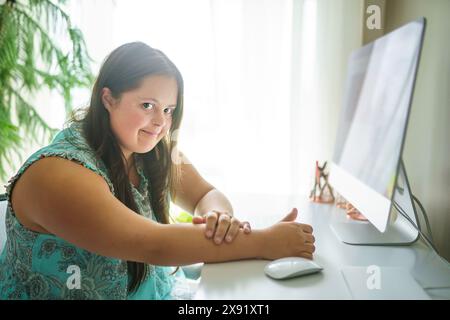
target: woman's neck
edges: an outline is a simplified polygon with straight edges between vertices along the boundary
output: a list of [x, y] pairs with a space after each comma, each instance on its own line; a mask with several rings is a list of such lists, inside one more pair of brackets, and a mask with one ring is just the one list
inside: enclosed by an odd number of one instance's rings
[[135, 160], [134, 153], [130, 153], [129, 155], [125, 155], [125, 163], [124, 163], [126, 170], [126, 171], [128, 175], [135, 166]]

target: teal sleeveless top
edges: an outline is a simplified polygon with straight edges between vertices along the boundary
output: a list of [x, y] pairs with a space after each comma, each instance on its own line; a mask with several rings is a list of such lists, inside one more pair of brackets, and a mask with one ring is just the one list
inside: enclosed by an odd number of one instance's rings
[[[15, 216], [11, 203], [11, 192], [15, 183], [29, 166], [41, 158], [52, 156], [61, 157], [78, 163], [100, 175], [108, 184], [110, 190], [114, 195], [114, 188], [108, 176], [108, 172], [102, 161], [97, 158], [82, 134], [81, 124], [75, 122], [69, 127], [59, 132], [50, 144], [34, 153], [8, 182], [6, 186], [7, 201], [6, 224], [7, 240], [0, 256], [0, 299], [158, 299], [173, 299], [174, 283], [185, 277], [181, 268], [173, 275], [175, 268], [169, 267], [148, 265], [148, 271], [144, 280], [136, 291], [129, 294], [127, 289], [130, 278], [127, 268], [127, 262], [123, 260], [99, 255], [78, 247], [57, 236], [35, 232], [23, 226]], [[149, 182], [144, 175], [141, 162], [136, 161], [137, 171], [140, 177], [140, 184], [137, 188], [130, 182], [134, 199], [141, 215], [156, 221], [150, 202], [148, 190]], [[78, 285], [74, 282], [75, 270], [79, 275]]]

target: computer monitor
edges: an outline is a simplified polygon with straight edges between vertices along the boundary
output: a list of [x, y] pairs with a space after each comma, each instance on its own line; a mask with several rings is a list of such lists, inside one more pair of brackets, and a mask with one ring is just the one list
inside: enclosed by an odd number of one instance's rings
[[349, 59], [343, 104], [336, 139], [329, 180], [334, 189], [364, 215], [370, 222], [336, 221], [332, 224], [332, 229], [343, 242], [354, 244], [394, 244], [411, 243], [417, 239], [418, 234], [408, 221], [399, 215], [397, 219], [393, 219], [393, 201], [399, 203], [413, 221], [417, 223], [416, 212], [410, 196], [410, 189], [401, 156], [403, 148], [425, 28], [425, 18], [419, 18], [352, 52]]

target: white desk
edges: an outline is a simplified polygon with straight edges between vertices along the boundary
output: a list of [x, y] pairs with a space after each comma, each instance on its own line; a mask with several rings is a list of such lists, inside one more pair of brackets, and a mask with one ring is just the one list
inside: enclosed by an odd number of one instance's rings
[[447, 289], [425, 290], [432, 299], [450, 299], [450, 266], [436, 255], [420, 240], [409, 246], [356, 246], [344, 244], [338, 240], [329, 226], [332, 219], [346, 219], [344, 211], [338, 209], [333, 205], [327, 205], [310, 203], [304, 198], [263, 195], [228, 195], [233, 205], [236, 215], [251, 222], [253, 228], [261, 228], [269, 226], [283, 217], [294, 207], [299, 208], [299, 216], [297, 221], [313, 225], [316, 242], [316, 250], [314, 260], [323, 266], [324, 270], [320, 273], [288, 280], [278, 281], [269, 278], [264, 274], [263, 270], [268, 261], [262, 260], [250, 260], [211, 264], [205, 264], [202, 269], [200, 285], [194, 299], [240, 299], [244, 300], [253, 299], [350, 299], [354, 298], [348, 288], [341, 271], [344, 267], [355, 266], [367, 267], [373, 265], [381, 266], [381, 277], [384, 267], [402, 267], [408, 270], [417, 282], [424, 288], [447, 286]]

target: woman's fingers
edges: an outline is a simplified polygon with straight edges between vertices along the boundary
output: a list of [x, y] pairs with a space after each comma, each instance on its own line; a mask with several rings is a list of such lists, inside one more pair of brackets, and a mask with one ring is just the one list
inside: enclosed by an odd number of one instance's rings
[[303, 251], [302, 249], [303, 252], [311, 253], [311, 254], [315, 252], [315, 248], [314, 244], [310, 243], [305, 243], [302, 247]]
[[312, 260], [313, 259], [313, 255], [311, 253], [305, 252], [301, 252], [299, 256], [302, 257]]
[[313, 229], [310, 225], [304, 224], [302, 224], [301, 227], [304, 232], [310, 234], [312, 234], [313, 230]]
[[224, 240], [229, 243], [233, 241], [238, 234], [240, 229], [242, 228], [246, 234], [251, 233], [251, 227], [249, 221], [241, 222], [237, 218], [232, 217], [225, 213], [220, 213], [216, 211], [212, 211], [203, 216], [194, 216], [192, 222], [194, 224], [199, 224], [206, 223], [205, 233], [206, 237], [210, 239], [213, 238], [214, 242], [220, 245]]
[[206, 218], [202, 216], [193, 216], [192, 221], [193, 224], [202, 224], [206, 222]]
[[237, 235], [239, 231], [241, 223], [240, 222], [240, 221], [235, 218], [231, 218], [230, 223], [230, 225], [225, 237], [225, 241], [229, 243], [233, 241]]
[[214, 230], [215, 231], [218, 218], [218, 213], [213, 211], [209, 212], [208, 212], [206, 216], [206, 237], [208, 238], [212, 238], [214, 234]]
[[298, 213], [298, 209], [297, 208], [293, 208], [280, 222], [286, 222], [295, 221], [297, 217]]
[[226, 234], [227, 233], [231, 223], [231, 217], [226, 214], [221, 214], [218, 219], [218, 222], [214, 238], [214, 242], [217, 244], [221, 244]]
[[305, 242], [308, 243], [312, 243], [312, 245], [315, 241], [315, 237], [311, 234], [305, 234]]
[[244, 233], [248, 234], [251, 233], [251, 227], [249, 222], [247, 221], [240, 223], [240, 227], [244, 229]]

